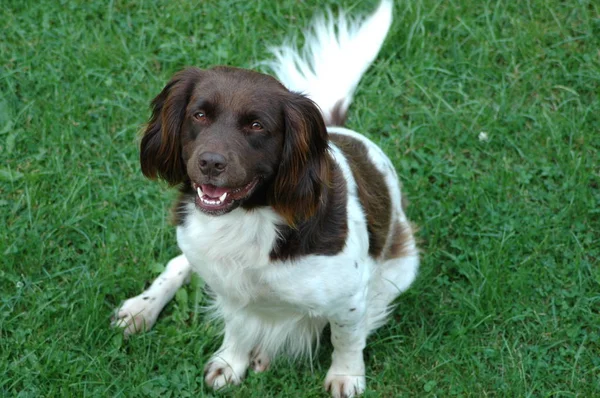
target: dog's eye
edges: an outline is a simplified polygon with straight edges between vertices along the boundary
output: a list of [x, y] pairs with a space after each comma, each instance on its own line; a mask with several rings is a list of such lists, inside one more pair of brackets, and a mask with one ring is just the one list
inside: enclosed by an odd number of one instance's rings
[[193, 117], [197, 120], [203, 122], [207, 120], [207, 118], [206, 114], [202, 111], [197, 111], [199, 112], [194, 113]]
[[251, 129], [256, 131], [263, 130], [263, 126], [259, 122], [255, 121], [251, 124]]

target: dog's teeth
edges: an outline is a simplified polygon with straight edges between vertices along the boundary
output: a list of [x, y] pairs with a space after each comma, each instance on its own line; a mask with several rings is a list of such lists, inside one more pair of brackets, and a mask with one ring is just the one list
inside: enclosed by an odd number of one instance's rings
[[219, 198], [219, 201], [222, 202], [226, 199], [227, 195], [227, 192], [223, 193]]
[[204, 196], [203, 192], [200, 187], [197, 187], [197, 193], [200, 198], [202, 198], [203, 194]]

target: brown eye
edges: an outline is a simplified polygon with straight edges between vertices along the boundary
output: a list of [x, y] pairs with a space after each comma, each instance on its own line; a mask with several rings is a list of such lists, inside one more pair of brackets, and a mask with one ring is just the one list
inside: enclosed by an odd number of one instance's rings
[[206, 114], [202, 111], [198, 111], [192, 116], [197, 120], [203, 122], [207, 120], [207, 118]]
[[251, 129], [256, 131], [263, 130], [263, 126], [259, 122], [255, 121], [251, 124]]

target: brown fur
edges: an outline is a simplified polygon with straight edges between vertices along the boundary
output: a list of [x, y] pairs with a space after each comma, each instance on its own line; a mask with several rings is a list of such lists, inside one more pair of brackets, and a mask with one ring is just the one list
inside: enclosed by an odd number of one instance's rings
[[180, 131], [185, 115], [185, 109], [194, 86], [202, 74], [201, 70], [194, 68], [189, 68], [178, 73], [173, 77], [161, 92], [152, 102], [153, 114], [143, 134], [141, 143], [140, 160], [142, 171], [145, 176], [152, 179], [160, 177], [172, 185], [178, 184], [187, 179], [181, 155], [181, 136]]
[[383, 175], [369, 160], [368, 155], [368, 151], [363, 143], [354, 138], [339, 134], [330, 134], [331, 141], [337, 145], [347, 158], [358, 188], [358, 196], [366, 216], [369, 235], [369, 253], [371, 257], [378, 258], [384, 249], [390, 228], [391, 214], [391, 207], [389, 191]]
[[342, 102], [340, 99], [335, 105], [331, 112], [331, 120], [326, 122], [328, 125], [333, 126], [344, 126], [346, 121], [347, 116], [345, 111], [342, 110]]
[[321, 202], [323, 187], [331, 184], [331, 162], [329, 157], [326, 153], [328, 146], [326, 127], [320, 112], [314, 103], [306, 97], [296, 95], [285, 104], [285, 137], [279, 172], [275, 180], [271, 196], [274, 209], [284, 217], [290, 225], [294, 225], [297, 220], [307, 220], [315, 214]]
[[392, 238], [390, 244], [386, 249], [383, 255], [383, 259], [387, 260], [395, 258], [401, 258], [410, 255], [407, 243], [411, 241], [413, 233], [411, 224], [405, 223], [400, 223], [399, 221], [395, 221], [392, 227]]
[[271, 259], [276, 260], [283, 260], [309, 254], [334, 255], [342, 251], [345, 245], [348, 230], [346, 209], [347, 205], [347, 192], [346, 183], [341, 171], [334, 162], [330, 162], [331, 166], [330, 185], [323, 187], [321, 204], [317, 208], [315, 214], [311, 218], [299, 223], [293, 227], [289, 226], [284, 228], [280, 231], [282, 237], [271, 253]]

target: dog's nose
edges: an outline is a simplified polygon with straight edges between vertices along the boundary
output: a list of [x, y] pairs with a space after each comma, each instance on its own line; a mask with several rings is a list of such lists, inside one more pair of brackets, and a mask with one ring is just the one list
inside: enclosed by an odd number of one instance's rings
[[200, 155], [199, 160], [200, 169], [203, 174], [211, 176], [216, 176], [223, 172], [227, 166], [227, 162], [224, 156], [217, 153], [209, 152], [205, 152]]

